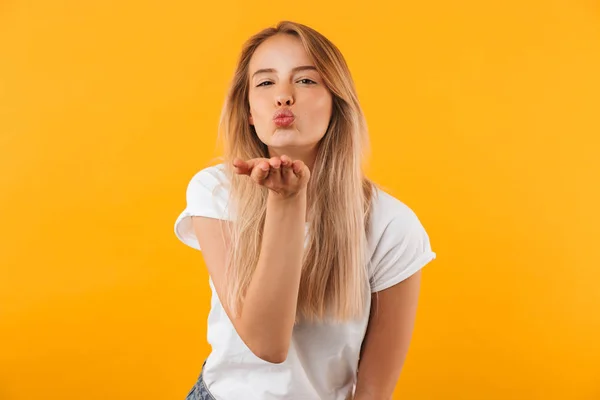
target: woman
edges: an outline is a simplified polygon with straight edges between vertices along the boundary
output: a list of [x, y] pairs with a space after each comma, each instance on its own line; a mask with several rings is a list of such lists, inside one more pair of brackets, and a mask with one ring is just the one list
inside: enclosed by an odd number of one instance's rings
[[250, 38], [244, 47], [223, 111], [220, 127], [225, 143], [225, 163], [200, 170], [192, 179], [187, 189], [187, 206], [175, 223], [175, 233], [184, 243], [203, 252], [213, 294], [207, 335], [212, 351], [187, 399], [245, 400], [288, 399], [370, 400], [391, 398], [407, 352], [415, 318], [421, 268], [434, 258], [426, 231], [410, 208], [374, 185], [363, 173], [363, 158], [368, 142], [366, 125], [347, 64], [339, 50], [321, 34], [304, 25], [285, 21]]

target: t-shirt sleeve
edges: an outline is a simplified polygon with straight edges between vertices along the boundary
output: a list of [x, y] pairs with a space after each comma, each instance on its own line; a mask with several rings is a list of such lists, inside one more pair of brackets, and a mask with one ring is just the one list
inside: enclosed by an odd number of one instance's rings
[[373, 268], [370, 281], [371, 291], [373, 293], [386, 289], [408, 278], [436, 257], [436, 254], [432, 251], [428, 235], [418, 218], [413, 214], [409, 221], [401, 217], [395, 217], [386, 227], [372, 257], [371, 261]]
[[227, 212], [227, 207], [228, 195], [223, 172], [217, 167], [210, 167], [196, 173], [188, 184], [186, 192], [186, 206], [177, 219], [174, 226], [175, 234], [183, 243], [197, 250], [201, 250], [194, 231], [192, 221], [192, 216], [200, 216], [225, 220], [229, 219]]

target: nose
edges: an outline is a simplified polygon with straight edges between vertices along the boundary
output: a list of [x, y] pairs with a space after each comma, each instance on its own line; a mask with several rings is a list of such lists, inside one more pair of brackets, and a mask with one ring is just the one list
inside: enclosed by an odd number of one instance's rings
[[277, 95], [276, 99], [277, 103], [277, 106], [290, 106], [294, 104], [294, 99], [292, 95], [288, 93], [284, 94], [281, 94]]

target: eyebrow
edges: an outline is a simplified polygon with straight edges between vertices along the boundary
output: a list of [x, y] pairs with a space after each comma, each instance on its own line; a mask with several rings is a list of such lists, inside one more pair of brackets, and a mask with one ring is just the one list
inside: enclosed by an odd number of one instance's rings
[[[305, 66], [299, 66], [292, 69], [292, 73], [296, 73], [297, 72], [307, 70], [312, 70], [317, 71], [316, 67], [307, 65]], [[277, 72], [276, 69], [272, 68], [266, 68], [264, 69], [260, 69], [255, 72], [252, 76], [252, 78], [258, 74], [265, 73], [270, 73]]]

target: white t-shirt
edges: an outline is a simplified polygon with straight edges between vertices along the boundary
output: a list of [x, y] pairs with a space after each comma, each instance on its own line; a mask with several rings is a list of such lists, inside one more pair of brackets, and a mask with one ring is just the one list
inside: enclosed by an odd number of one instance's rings
[[[212, 292], [211, 309], [208, 318], [207, 340], [213, 348], [204, 366], [203, 381], [216, 400], [283, 400], [345, 400], [354, 390], [361, 345], [367, 328], [371, 297], [364, 306], [367, 311], [362, 319], [346, 323], [299, 323], [294, 328], [287, 359], [282, 364], [275, 364], [265, 361], [254, 355], [240, 338], [220, 303], [211, 278], [209, 284]], [[372, 293], [381, 291], [406, 279], [436, 257], [431, 248], [428, 236], [415, 213], [407, 206], [381, 189], [376, 189], [377, 193], [373, 200], [370, 235], [368, 239], [368, 250], [370, 258], [369, 281]], [[174, 227], [176, 236], [188, 246], [200, 250], [191, 221], [191, 216], [202, 216], [220, 219], [231, 219], [227, 212], [228, 186], [223, 163], [203, 169], [195, 174], [188, 185], [186, 194], [187, 206], [177, 219]]]

